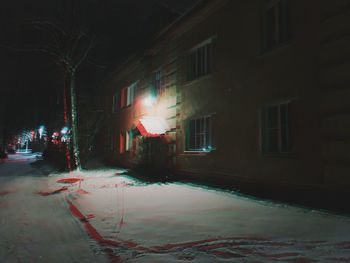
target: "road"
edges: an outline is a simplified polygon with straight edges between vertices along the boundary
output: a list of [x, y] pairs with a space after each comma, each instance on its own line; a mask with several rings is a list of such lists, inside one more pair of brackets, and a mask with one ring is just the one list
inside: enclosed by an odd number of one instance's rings
[[1, 214], [0, 253], [1, 262], [350, 262], [350, 218], [325, 212], [261, 200], [235, 193], [188, 184], [178, 183], [147, 183], [133, 178], [123, 169], [102, 169], [90, 171], [44, 175], [42, 171], [29, 164], [33, 161], [31, 156], [17, 155], [0, 165], [0, 200]]

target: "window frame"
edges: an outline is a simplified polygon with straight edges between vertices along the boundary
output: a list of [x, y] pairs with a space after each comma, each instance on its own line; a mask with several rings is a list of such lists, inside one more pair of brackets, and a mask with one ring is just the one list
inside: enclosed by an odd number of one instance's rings
[[[293, 150], [292, 145], [291, 126], [291, 101], [284, 101], [276, 103], [272, 104], [269, 104], [263, 107], [260, 112], [260, 149], [263, 155], [286, 155], [291, 154]], [[275, 121], [275, 128], [268, 125], [274, 122], [271, 120], [271, 116], [267, 115], [275, 108], [277, 111], [277, 118]], [[273, 148], [270, 137], [273, 132], [277, 132], [277, 138], [272, 138], [277, 142], [276, 146], [277, 146], [276, 150], [270, 149]], [[285, 113], [282, 112], [282, 107], [285, 107]]]
[[112, 113], [117, 113], [119, 109], [119, 92], [115, 92], [117, 93], [114, 93], [112, 100]]
[[187, 66], [186, 67], [186, 81], [189, 82], [199, 79], [203, 77], [211, 74], [213, 69], [213, 49], [214, 37], [210, 37], [189, 50], [187, 54], [186, 61]]
[[125, 132], [125, 152], [133, 151], [132, 150], [133, 146], [133, 140], [134, 136], [133, 135], [133, 131], [131, 130]]
[[123, 133], [121, 132], [119, 135], [119, 154], [123, 154], [125, 151], [125, 137]]
[[[286, 43], [291, 40], [290, 5], [290, 0], [262, 0], [263, 4], [262, 5], [262, 51], [268, 51], [280, 46]], [[270, 10], [274, 15], [272, 24], [272, 28], [270, 28], [268, 18], [269, 18], [268, 13]], [[272, 33], [274, 40], [269, 43], [269, 33], [271, 29], [274, 32]]]
[[[214, 150], [213, 143], [213, 136], [212, 127], [213, 119], [213, 115], [205, 115], [187, 120], [186, 133], [185, 152], [208, 153]], [[191, 134], [192, 131], [190, 126], [194, 124], [194, 134]], [[199, 129], [197, 132], [197, 125], [199, 121]], [[194, 148], [192, 143], [194, 138]], [[204, 123], [204, 127], [200, 126]]]
[[136, 81], [134, 82], [128, 86], [121, 89], [119, 93], [119, 109], [123, 109], [133, 105], [135, 98], [135, 97], [137, 86], [138, 81]]
[[161, 96], [164, 92], [165, 88], [164, 85], [163, 76], [163, 72], [161, 68], [156, 69], [158, 70], [153, 71], [152, 76], [152, 82], [154, 89], [155, 93], [159, 96]]

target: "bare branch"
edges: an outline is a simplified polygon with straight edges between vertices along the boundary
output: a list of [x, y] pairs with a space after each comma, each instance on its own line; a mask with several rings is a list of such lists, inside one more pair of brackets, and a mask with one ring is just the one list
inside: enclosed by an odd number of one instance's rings
[[97, 67], [105, 69], [106, 68], [108, 67], [106, 65], [102, 65], [95, 62], [88, 58], [87, 58], [86, 62]]
[[95, 43], [95, 38], [92, 39], [91, 38], [87, 48], [85, 50], [83, 54], [76, 64], [75, 63], [74, 70], [74, 71], [79, 67], [82, 62], [86, 59], [90, 51], [93, 47]]
[[67, 37], [67, 33], [66, 32], [62, 27], [57, 24], [50, 21], [42, 21], [38, 20], [36, 21], [32, 21], [31, 25], [36, 25], [38, 26], [45, 27], [50, 30], [53, 31], [59, 32], [62, 36]]
[[42, 47], [16, 47], [9, 45], [0, 44], [0, 47], [11, 50], [17, 52], [39, 52], [48, 54], [56, 58], [60, 58], [59, 54], [47, 47], [48, 46]]

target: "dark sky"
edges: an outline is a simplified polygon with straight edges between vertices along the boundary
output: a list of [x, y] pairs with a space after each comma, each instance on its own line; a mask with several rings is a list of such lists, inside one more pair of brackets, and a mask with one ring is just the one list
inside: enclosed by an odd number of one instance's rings
[[[84, 64], [81, 68], [77, 80], [81, 94], [88, 94], [109, 71], [114, 68], [128, 56], [145, 47], [155, 33], [168, 24], [196, 2], [196, 0], [49, 0], [13, 0], [3, 3], [0, 12], [0, 26], [1, 30], [0, 39], [0, 122], [0, 126], [17, 127], [31, 126], [46, 122], [54, 116], [53, 112], [60, 110], [56, 107], [63, 83], [62, 70], [54, 64], [47, 55], [41, 53], [24, 51], [28, 47], [35, 46], [38, 40], [42, 41], [40, 34], [30, 26], [32, 20], [51, 21], [64, 26], [69, 25], [72, 20], [79, 20], [97, 39], [97, 44], [89, 59], [104, 67], [97, 67], [91, 64]], [[72, 13], [66, 10], [70, 10], [73, 2], [74, 10], [78, 10], [73, 17]], [[15, 51], [5, 47], [3, 45], [19, 49]]]

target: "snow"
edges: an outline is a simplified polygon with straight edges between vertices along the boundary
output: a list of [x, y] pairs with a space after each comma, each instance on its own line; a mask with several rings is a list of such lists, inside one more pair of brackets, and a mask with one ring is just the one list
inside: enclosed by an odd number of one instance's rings
[[[21, 162], [22, 171], [15, 170], [10, 162], [0, 165], [1, 185], [0, 196], [1, 218], [11, 218], [11, 222], [1, 229], [0, 253], [11, 259], [16, 258], [12, 253], [20, 251], [20, 256], [38, 255], [47, 257], [41, 262], [57, 262], [47, 260], [50, 256], [58, 254], [61, 262], [100, 262], [107, 258], [112, 262], [289, 262], [350, 262], [350, 218], [310, 209], [265, 201], [231, 192], [180, 183], [148, 183], [137, 180], [129, 176], [125, 169], [106, 169], [58, 174], [51, 173], [49, 177], [34, 177], [35, 172], [28, 161]], [[4, 176], [6, 171], [28, 176]], [[14, 244], [19, 247], [7, 250], [4, 244]]]
[[109, 262], [104, 256], [94, 253], [93, 246], [90, 242], [89, 238], [79, 227], [76, 221], [71, 216], [66, 204], [60, 195], [55, 195], [45, 198], [36, 194], [36, 192], [49, 187], [49, 182], [47, 177], [41, 177], [39, 172], [28, 163], [35, 161], [35, 155], [26, 155], [21, 157], [20, 155], [9, 155], [9, 160], [0, 165], [0, 220], [1, 224], [0, 231], [0, 262], [12, 263], [13, 262], [58, 262]]
[[133, 262], [170, 262], [175, 261], [210, 262], [223, 262], [235, 260], [235, 262], [281, 260], [320, 260], [324, 262], [331, 261], [335, 258], [350, 258], [350, 245], [347, 241], [350, 235], [350, 219], [344, 216], [334, 215], [323, 212], [258, 200], [233, 193], [210, 189], [193, 185], [175, 183], [161, 184], [157, 183], [149, 184], [135, 180], [126, 174], [116, 176], [115, 170], [102, 170], [84, 173], [83, 180], [80, 185], [74, 183], [67, 195], [83, 214], [89, 216], [88, 220], [104, 239], [124, 243], [112, 247], [121, 258]]

